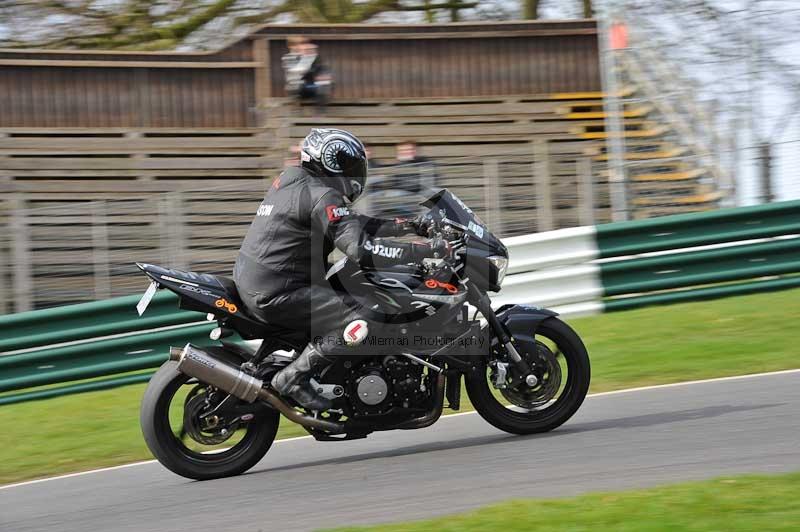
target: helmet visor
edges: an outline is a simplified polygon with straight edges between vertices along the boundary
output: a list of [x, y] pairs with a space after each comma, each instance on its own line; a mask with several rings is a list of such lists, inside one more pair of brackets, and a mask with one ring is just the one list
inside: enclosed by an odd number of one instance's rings
[[358, 197], [362, 193], [366, 183], [368, 162], [365, 156], [354, 156], [341, 149], [337, 154], [337, 161], [341, 169], [343, 180], [348, 183], [351, 190], [347, 195], [351, 201], [355, 201]]

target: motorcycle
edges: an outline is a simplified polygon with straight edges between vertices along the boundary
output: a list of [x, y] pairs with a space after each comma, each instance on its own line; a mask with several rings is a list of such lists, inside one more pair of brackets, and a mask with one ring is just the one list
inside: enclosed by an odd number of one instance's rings
[[[459, 411], [463, 380], [470, 402], [480, 416], [498, 429], [519, 435], [551, 431], [568, 420], [581, 406], [590, 384], [590, 361], [580, 337], [551, 310], [528, 305], [504, 305], [493, 311], [487, 292], [499, 292], [507, 268], [509, 251], [464, 202], [445, 188], [428, 196], [422, 205], [428, 208], [429, 236], [448, 241], [451, 251], [446, 257], [382, 269], [365, 269], [344, 257], [328, 270], [327, 280], [367, 317], [371, 334], [353, 352], [359, 356], [342, 357], [310, 380], [316, 391], [333, 402], [330, 410], [310, 412], [272, 389], [269, 384], [274, 374], [291, 362], [309, 341], [307, 334], [256, 319], [241, 303], [234, 282], [226, 277], [169, 269], [147, 264], [136, 264], [152, 282], [137, 308], [141, 315], [158, 289], [165, 288], [177, 294], [180, 308], [203, 312], [218, 325], [209, 334], [215, 345], [171, 347], [170, 357], [150, 380], [142, 401], [140, 419], [144, 438], [153, 455], [167, 468], [184, 477], [202, 480], [237, 475], [251, 468], [267, 453], [276, 436], [281, 416], [303, 427], [317, 441], [336, 441], [364, 438], [376, 431], [425, 428], [437, 422], [446, 406]], [[262, 340], [258, 348], [249, 348], [247, 340]]]

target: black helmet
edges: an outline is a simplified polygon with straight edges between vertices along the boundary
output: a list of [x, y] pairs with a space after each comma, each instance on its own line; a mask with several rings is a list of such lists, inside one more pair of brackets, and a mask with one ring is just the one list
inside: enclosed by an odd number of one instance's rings
[[330, 182], [346, 196], [351, 202], [356, 200], [365, 188], [367, 176], [367, 158], [364, 146], [358, 138], [346, 131], [338, 129], [315, 129], [311, 130], [301, 144], [301, 166], [307, 169], [317, 176], [323, 176], [331, 178]]

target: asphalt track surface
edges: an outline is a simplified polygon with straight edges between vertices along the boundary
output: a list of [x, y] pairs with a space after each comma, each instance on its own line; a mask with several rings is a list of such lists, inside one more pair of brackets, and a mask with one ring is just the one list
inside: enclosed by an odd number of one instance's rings
[[52, 531], [287, 531], [424, 518], [467, 509], [510, 498], [565, 496], [600, 490], [618, 490], [728, 474], [800, 471], [800, 371], [602, 394], [588, 398], [578, 415], [559, 429], [544, 435], [521, 437], [500, 433], [473, 413], [445, 418], [429, 429], [378, 433], [362, 441], [322, 443], [306, 438], [277, 442], [262, 462], [244, 476], [207, 482], [193, 482], [174, 475], [154, 462], [0, 489], [0, 528], [3, 532]]

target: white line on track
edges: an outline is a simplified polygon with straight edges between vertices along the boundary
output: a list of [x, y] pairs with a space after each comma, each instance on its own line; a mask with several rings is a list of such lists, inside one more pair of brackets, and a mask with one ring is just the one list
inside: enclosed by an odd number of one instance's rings
[[[589, 394], [586, 398], [594, 398], [643, 391], [693, 385], [698, 384], [722, 382], [754, 378], [793, 374], [800, 374], [800, 369], [786, 370], [725, 377], [646, 386]], [[77, 477], [92, 474], [123, 469], [155, 463], [157, 459], [138, 462], [66, 474], [0, 486], [0, 491], [8, 489], [41, 483], [56, 480]], [[311, 435], [276, 440], [274, 444], [313, 439]], [[441, 419], [453, 418], [460, 416], [476, 414], [475, 410], [444, 415]]]

